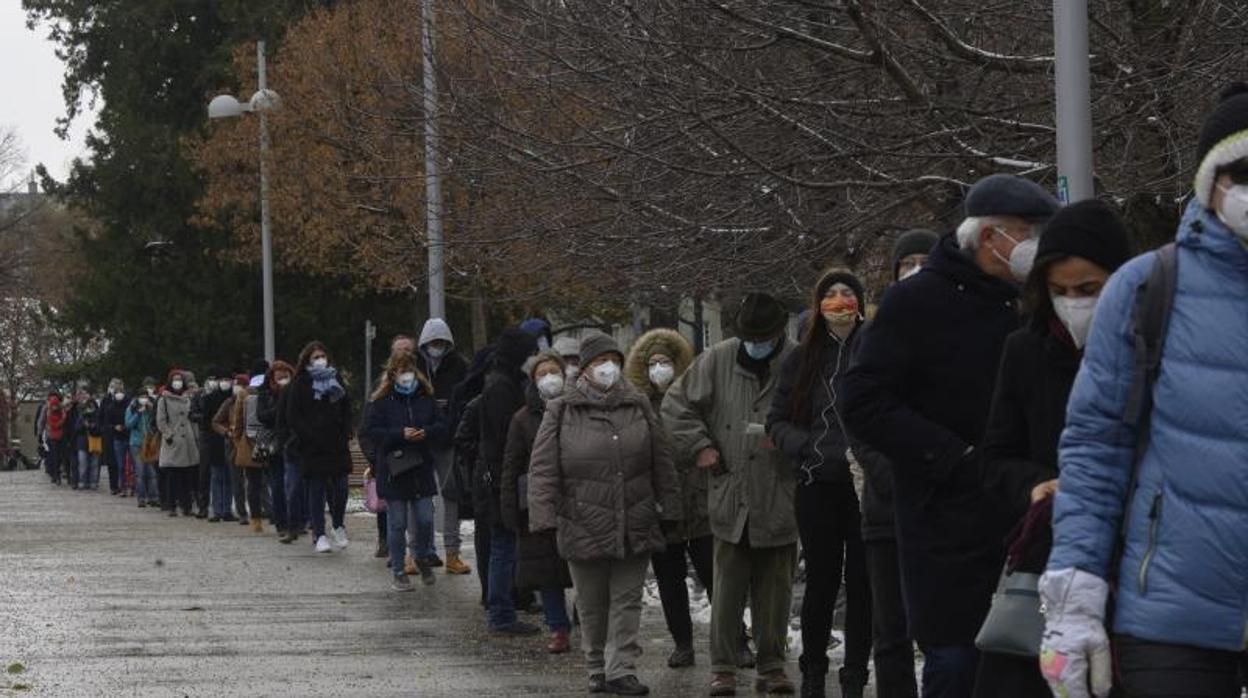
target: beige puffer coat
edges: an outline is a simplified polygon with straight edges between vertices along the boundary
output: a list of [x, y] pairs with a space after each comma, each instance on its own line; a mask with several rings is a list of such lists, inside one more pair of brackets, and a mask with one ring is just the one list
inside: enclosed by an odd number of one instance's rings
[[531, 531], [556, 530], [560, 557], [570, 561], [617, 559], [664, 550], [665, 540], [661, 520], [674, 524], [681, 519], [680, 495], [665, 433], [648, 400], [626, 381], [620, 381], [604, 395], [596, 395], [584, 376], [561, 397], [548, 402], [532, 451], [529, 473], [529, 526]]

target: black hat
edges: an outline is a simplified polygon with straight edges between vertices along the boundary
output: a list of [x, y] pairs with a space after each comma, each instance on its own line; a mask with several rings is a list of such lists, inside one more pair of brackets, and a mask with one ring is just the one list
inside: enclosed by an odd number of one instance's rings
[[1036, 255], [1036, 268], [1045, 268], [1050, 261], [1069, 256], [1083, 257], [1112, 273], [1131, 258], [1131, 247], [1127, 230], [1119, 217], [1110, 206], [1096, 199], [1090, 199], [1072, 204], [1059, 211], [1049, 222], [1041, 234]]
[[892, 252], [892, 271], [893, 279], [897, 280], [899, 265], [904, 258], [915, 254], [929, 254], [939, 241], [939, 235], [932, 231], [924, 229], [913, 229], [904, 233], [895, 240]]
[[780, 301], [772, 295], [764, 292], [749, 292], [743, 299], [735, 321], [738, 333], [745, 341], [762, 342], [778, 337], [789, 322], [789, 313]]
[[595, 331], [581, 338], [579, 359], [580, 366], [586, 366], [595, 359], [605, 354], [610, 353], [618, 354], [622, 358], [623, 354], [614, 338], [599, 331]]
[[966, 217], [1005, 216], [1014, 216], [1030, 222], [1042, 222], [1051, 218], [1061, 205], [1054, 196], [1034, 182], [1017, 176], [1005, 174], [994, 174], [980, 180], [971, 187], [965, 199]]
[[1194, 186], [1197, 199], [1209, 208], [1214, 182], [1219, 170], [1238, 160], [1248, 158], [1248, 84], [1238, 82], [1230, 85], [1223, 91], [1219, 103], [1207, 117], [1202, 128], [1198, 143], [1197, 154], [1198, 169]]
[[520, 371], [527, 358], [538, 351], [536, 337], [521, 329], [513, 327], [504, 330], [494, 343], [495, 350], [494, 361]]
[[844, 284], [852, 290], [858, 302], [860, 313], [865, 311], [865, 290], [861, 280], [848, 270], [842, 269], [832, 269], [824, 273], [817, 283], [815, 289], [815, 302], [817, 306], [829, 288], [838, 283]]

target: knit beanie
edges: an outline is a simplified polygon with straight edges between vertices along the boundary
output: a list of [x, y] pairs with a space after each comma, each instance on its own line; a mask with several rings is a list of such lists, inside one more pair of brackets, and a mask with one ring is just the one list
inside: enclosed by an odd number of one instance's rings
[[1210, 207], [1213, 188], [1219, 170], [1236, 161], [1248, 158], [1248, 84], [1237, 82], [1227, 87], [1222, 94], [1219, 103], [1205, 120], [1198, 143], [1197, 154], [1198, 167], [1194, 187], [1196, 197], [1206, 208]]
[[749, 292], [743, 299], [736, 317], [736, 326], [738, 333], [744, 341], [761, 342], [776, 338], [786, 326], [789, 320], [789, 313], [782, 303], [773, 295], [763, 292]]
[[913, 254], [929, 254], [939, 241], [939, 235], [932, 231], [924, 229], [914, 229], [906, 232], [897, 238], [894, 244], [892, 254], [892, 274], [893, 280], [897, 280], [900, 263], [903, 259]]
[[1036, 258], [1036, 267], [1041, 268], [1056, 259], [1068, 256], [1078, 256], [1086, 259], [1112, 273], [1132, 257], [1128, 232], [1118, 215], [1106, 204], [1094, 198], [1072, 204], [1063, 208], [1048, 222], [1039, 240]]
[[843, 269], [833, 269], [824, 273], [816, 285], [815, 290], [816, 305], [822, 300], [829, 288], [838, 283], [844, 284], [852, 290], [858, 302], [859, 312], [865, 312], [865, 291], [862, 282], [850, 271]]
[[624, 356], [617, 343], [611, 336], [599, 331], [594, 331], [581, 339], [581, 343], [579, 359], [582, 367], [586, 366], [596, 358], [608, 353], [613, 353]]

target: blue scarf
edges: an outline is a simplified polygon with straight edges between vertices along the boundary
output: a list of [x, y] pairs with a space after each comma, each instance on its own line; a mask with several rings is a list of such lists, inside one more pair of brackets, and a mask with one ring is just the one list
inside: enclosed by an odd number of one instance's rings
[[315, 400], [325, 399], [332, 403], [337, 401], [345, 396], [345, 391], [337, 379], [337, 370], [331, 367], [319, 368], [315, 366], [309, 366], [307, 370], [312, 379], [312, 386]]

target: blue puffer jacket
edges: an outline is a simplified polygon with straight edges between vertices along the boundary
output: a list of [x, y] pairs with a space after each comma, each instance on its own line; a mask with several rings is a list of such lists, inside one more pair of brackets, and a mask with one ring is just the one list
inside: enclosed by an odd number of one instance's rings
[[[1118, 581], [1118, 603], [1114, 630], [1144, 640], [1232, 651], [1244, 650], [1248, 636], [1248, 331], [1248, 251], [1216, 217], [1193, 200], [1180, 226], [1177, 292], [1154, 396], [1150, 444], [1141, 463], [1138, 486], [1131, 502], [1127, 540]], [[1060, 448], [1060, 488], [1056, 500], [1054, 545], [1049, 570], [1076, 568], [1106, 578], [1133, 464], [1134, 432], [1122, 423], [1123, 406], [1132, 381], [1131, 314], [1137, 287], [1151, 272], [1154, 254], [1134, 259], [1111, 279], [1098, 306], [1084, 361], [1073, 389]]]

